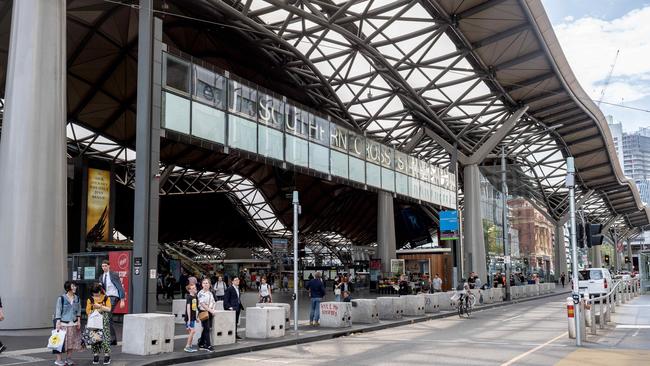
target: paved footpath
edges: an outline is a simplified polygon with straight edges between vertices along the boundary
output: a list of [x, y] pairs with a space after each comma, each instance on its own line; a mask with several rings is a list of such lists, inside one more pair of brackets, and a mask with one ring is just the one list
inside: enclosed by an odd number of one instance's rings
[[[238, 354], [252, 354], [256, 351], [261, 350], [265, 353], [273, 351], [271, 347], [281, 349], [288, 346], [312, 348], [305, 343], [334, 339], [336, 343], [345, 342], [361, 334], [372, 334], [382, 332], [399, 338], [402, 333], [401, 326], [418, 323], [417, 327], [445, 324], [451, 319], [458, 321], [458, 316], [453, 312], [442, 312], [438, 314], [428, 314], [424, 317], [408, 317], [398, 321], [383, 321], [377, 325], [355, 325], [351, 328], [341, 329], [311, 328], [306, 324], [307, 320], [301, 321], [298, 336], [291, 331], [283, 338], [271, 340], [242, 340], [233, 345], [217, 347], [217, 351], [212, 353], [200, 352], [189, 354], [182, 352], [186, 337], [183, 326], [177, 324], [174, 349], [174, 353], [146, 357], [123, 354], [119, 345], [113, 348], [112, 365], [170, 365], [182, 362], [195, 361], [227, 357]], [[50, 330], [36, 330], [20, 332], [0, 332], [0, 339], [7, 344], [9, 349], [0, 356], [0, 366], [15, 365], [51, 365], [54, 358], [43, 346], [46, 342]], [[480, 318], [489, 312], [496, 315], [500, 318], [512, 311], [505, 309], [532, 306], [526, 304], [549, 300], [530, 298], [509, 305], [503, 303], [484, 306], [482, 311], [475, 312], [476, 317]], [[91, 356], [90, 352], [86, 351], [75, 355], [76, 362], [81, 365], [90, 363]], [[557, 301], [567, 296], [565, 290], [558, 288], [556, 293], [545, 297]], [[250, 297], [245, 306], [254, 306], [255, 297]], [[300, 314], [302, 319], [306, 312], [301, 305]], [[282, 302], [281, 296], [278, 296], [278, 302]], [[240, 324], [240, 333], [244, 333]], [[233, 363], [239, 365], [241, 360]], [[301, 303], [307, 304], [304, 298]], [[118, 334], [121, 331], [118, 323]], [[470, 319], [472, 323], [476, 320]]]

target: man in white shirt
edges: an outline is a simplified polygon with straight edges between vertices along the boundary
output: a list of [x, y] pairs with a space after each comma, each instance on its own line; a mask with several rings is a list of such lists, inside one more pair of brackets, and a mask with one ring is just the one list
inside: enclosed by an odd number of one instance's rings
[[441, 292], [442, 290], [442, 280], [437, 273], [435, 276], [432, 281], [433, 292]]
[[114, 272], [110, 272], [110, 264], [108, 260], [104, 260], [102, 263], [102, 267], [103, 273], [101, 277], [101, 282], [107, 297], [109, 297], [111, 304], [111, 312], [109, 316], [111, 339], [111, 345], [117, 345], [117, 340], [113, 320], [113, 312], [118, 303], [120, 304], [120, 309], [124, 308], [124, 303], [122, 300], [126, 296], [118, 274]]

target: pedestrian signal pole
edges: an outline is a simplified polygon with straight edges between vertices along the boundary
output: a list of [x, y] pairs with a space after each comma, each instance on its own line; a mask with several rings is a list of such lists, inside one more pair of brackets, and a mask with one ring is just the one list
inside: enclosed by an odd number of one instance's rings
[[581, 334], [580, 319], [582, 315], [580, 311], [580, 298], [578, 282], [578, 266], [576, 234], [575, 205], [575, 181], [574, 176], [575, 170], [573, 157], [567, 157], [567, 170], [566, 185], [569, 189], [570, 223], [570, 234], [572, 258], [572, 297], [574, 301], [575, 314], [576, 346], [581, 346]]

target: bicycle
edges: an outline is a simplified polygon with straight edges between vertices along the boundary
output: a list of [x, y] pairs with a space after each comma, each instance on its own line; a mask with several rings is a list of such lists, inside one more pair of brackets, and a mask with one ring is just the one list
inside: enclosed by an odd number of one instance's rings
[[[460, 297], [458, 301], [458, 305], [457, 309], [459, 317], [462, 318], [464, 314], [467, 318], [469, 318], [472, 312], [474, 303], [475, 303], [475, 296], [471, 293], [470, 293]], [[468, 296], [468, 299], [466, 301], [465, 296]]]

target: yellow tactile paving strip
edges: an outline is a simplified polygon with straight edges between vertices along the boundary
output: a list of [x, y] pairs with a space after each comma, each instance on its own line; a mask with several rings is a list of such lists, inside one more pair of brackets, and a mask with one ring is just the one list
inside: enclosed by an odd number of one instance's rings
[[586, 349], [582, 348], [571, 353], [562, 360], [554, 365], [557, 366], [573, 366], [578, 365], [601, 366], [637, 366], [650, 364], [650, 350], [620, 350]]

